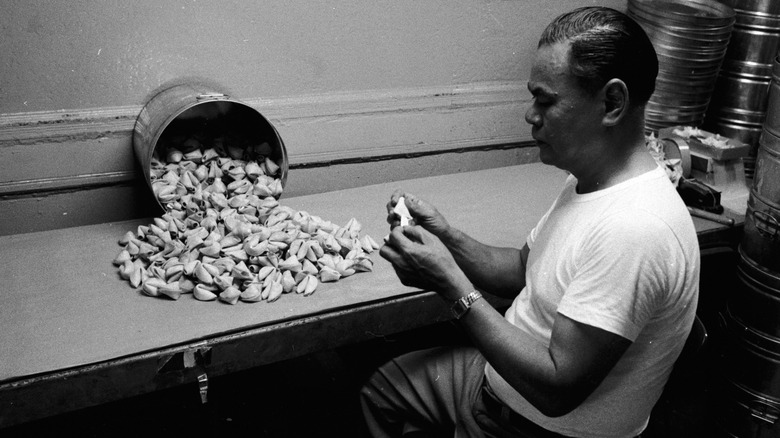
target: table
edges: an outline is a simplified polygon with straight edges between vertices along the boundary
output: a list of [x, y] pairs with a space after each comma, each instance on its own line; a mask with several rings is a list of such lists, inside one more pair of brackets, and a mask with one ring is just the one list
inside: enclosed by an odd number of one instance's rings
[[[4, 303], [0, 308], [0, 427], [192, 382], [232, 372], [434, 324], [451, 318], [447, 305], [434, 293], [401, 286], [388, 262], [373, 252], [374, 270], [321, 285], [312, 296], [285, 295], [273, 303], [239, 303], [231, 306], [220, 302], [199, 302], [186, 295], [177, 301], [143, 296], [121, 280], [111, 261], [121, 248], [116, 241], [127, 231], [150, 220], [104, 224], [0, 237], [0, 273]], [[567, 174], [539, 163], [387, 183], [314, 195], [280, 199], [283, 204], [343, 225], [353, 216], [363, 224], [363, 231], [379, 242], [387, 232], [385, 205], [395, 188], [403, 188], [433, 202], [452, 224], [485, 243], [521, 247], [525, 236], [553, 200]], [[733, 241], [732, 231], [714, 222], [693, 218], [703, 245]], [[742, 223], [741, 214], [726, 212]]]

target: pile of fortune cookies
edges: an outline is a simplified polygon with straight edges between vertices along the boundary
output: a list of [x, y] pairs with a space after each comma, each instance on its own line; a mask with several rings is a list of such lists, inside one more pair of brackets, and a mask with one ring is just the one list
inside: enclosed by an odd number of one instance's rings
[[373, 263], [369, 255], [380, 247], [368, 234], [361, 235], [361, 225], [354, 217], [341, 226], [305, 211], [297, 211], [281, 204], [278, 199], [283, 191], [280, 165], [270, 158], [272, 149], [267, 143], [241, 148], [218, 144], [205, 147], [197, 139], [191, 138], [174, 147], [164, 147], [164, 158], [156, 150], [151, 160], [150, 180], [155, 197], [165, 209], [165, 213], [148, 224], [126, 233], [118, 242], [123, 247], [114, 260], [121, 278], [147, 296], [177, 300], [183, 295], [192, 295], [196, 300], [235, 303], [274, 302], [287, 293], [312, 295], [320, 283], [333, 282], [356, 273], [372, 271]]

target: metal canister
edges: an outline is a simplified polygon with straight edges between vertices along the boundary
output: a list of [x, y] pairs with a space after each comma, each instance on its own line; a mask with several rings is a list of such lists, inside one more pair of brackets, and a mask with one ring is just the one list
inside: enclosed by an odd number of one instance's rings
[[[211, 86], [197, 83], [186, 83], [167, 88], [152, 97], [144, 107], [137, 118], [134, 129], [133, 144], [135, 155], [140, 164], [146, 184], [152, 189], [151, 167], [154, 154], [164, 148], [171, 139], [196, 133], [207, 133], [209, 140], [222, 141], [230, 141], [234, 147], [246, 148], [267, 142], [271, 151], [269, 158], [279, 165], [282, 187], [286, 184], [288, 169], [288, 160], [285, 146], [275, 127], [256, 109], [215, 89]], [[157, 200], [161, 207], [166, 208]]]
[[780, 404], [780, 339], [766, 335], [754, 329], [734, 315], [727, 311], [726, 315], [727, 329], [728, 334], [723, 348], [722, 365], [722, 371], [726, 379], [736, 383], [776, 404]]
[[764, 129], [759, 141], [759, 146], [756, 157], [755, 173], [753, 181], [753, 189], [759, 197], [780, 208], [780, 138]]
[[776, 136], [780, 137], [780, 56], [774, 58], [774, 66], [768, 94], [768, 100], [766, 113], [766, 117], [763, 128]]
[[648, 35], [658, 55], [659, 69], [655, 91], [646, 105], [646, 130], [655, 131], [665, 127], [681, 125], [700, 126], [703, 121], [729, 42], [735, 19], [735, 11], [730, 7], [713, 0], [667, 0], [663, 1], [641, 0], [628, 0], [627, 13], [641, 25]]
[[748, 200], [742, 239], [740, 245], [743, 256], [767, 270], [780, 273], [780, 206], [773, 205], [768, 201], [757, 195], [755, 190], [751, 190]]
[[772, 272], [760, 266], [740, 252], [740, 259], [737, 265], [737, 276], [736, 289], [728, 301], [729, 310], [734, 316], [744, 322], [748, 322], [751, 328], [765, 335], [780, 339], [780, 300], [780, 272]]
[[780, 3], [774, 0], [719, 0], [735, 9], [736, 19], [728, 51], [723, 66], [728, 72], [748, 77], [754, 77], [767, 78], [771, 76], [772, 62], [780, 46]]
[[719, 0], [735, 10], [736, 18], [728, 48], [705, 119], [705, 127], [709, 130], [738, 140], [751, 146], [750, 160], [746, 162], [746, 173], [752, 174], [752, 161], [755, 156], [764, 121], [767, 115], [767, 100], [770, 82], [773, 75], [773, 65], [780, 46], [780, 2], [773, 0]]

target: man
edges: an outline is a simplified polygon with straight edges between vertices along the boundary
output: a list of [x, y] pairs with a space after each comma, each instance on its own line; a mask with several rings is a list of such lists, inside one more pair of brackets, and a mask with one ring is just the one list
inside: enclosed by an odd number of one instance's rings
[[[644, 106], [652, 93], [658, 66], [655, 51], [643, 30], [632, 19], [613, 9], [587, 6], [563, 15], [552, 22], [541, 36], [528, 84], [534, 100], [525, 117], [539, 148], [540, 161], [570, 172], [562, 192], [528, 237], [522, 249], [486, 246], [450, 226], [434, 207], [408, 193], [395, 192], [387, 206], [392, 230], [380, 254], [394, 265], [402, 284], [433, 290], [450, 303], [474, 347], [440, 348], [410, 353], [385, 364], [370, 379], [360, 394], [368, 427], [376, 437], [415, 434], [424, 436], [635, 437], [643, 431], [693, 324], [698, 296], [699, 256], [697, 238], [689, 214], [666, 175], [646, 150], [644, 134]], [[482, 298], [478, 291], [515, 298], [504, 317]], [[410, 225], [402, 226], [393, 210], [401, 195], [413, 219]]]

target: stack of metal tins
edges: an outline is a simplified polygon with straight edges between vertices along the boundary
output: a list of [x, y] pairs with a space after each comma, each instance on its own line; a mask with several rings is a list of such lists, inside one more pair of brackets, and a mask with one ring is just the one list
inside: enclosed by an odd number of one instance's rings
[[[725, 317], [727, 332], [722, 358], [723, 390], [719, 394], [717, 420], [730, 436], [757, 438], [780, 437], [780, 104], [775, 103], [767, 107], [766, 119], [761, 133], [755, 166], [755, 173], [747, 205], [743, 236], [740, 243], [735, 294], [729, 297]], [[780, 60], [775, 58], [775, 70], [768, 98], [770, 102], [780, 99]]]
[[706, 116], [704, 125], [706, 129], [747, 144], [751, 146], [751, 154], [745, 161], [746, 177], [752, 177], [757, 149], [766, 113], [769, 84], [772, 78], [773, 61], [780, 47], [780, 0], [719, 0], [723, 3], [733, 8], [736, 14], [736, 18], [731, 38]]
[[646, 130], [651, 133], [665, 127], [681, 125], [698, 127], [702, 125], [728, 45], [735, 20], [735, 13], [732, 8], [714, 0], [628, 0], [627, 13], [643, 27], [653, 43], [659, 59], [659, 72], [656, 82], [656, 89], [646, 107]]

